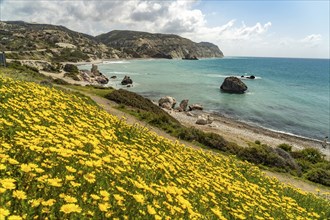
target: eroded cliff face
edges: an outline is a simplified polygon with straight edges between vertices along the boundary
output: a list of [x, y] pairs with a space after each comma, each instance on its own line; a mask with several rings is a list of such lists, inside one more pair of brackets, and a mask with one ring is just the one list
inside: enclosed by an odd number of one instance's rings
[[158, 58], [183, 58], [188, 56], [207, 57], [223, 57], [223, 53], [216, 45], [206, 42], [196, 43], [190, 40], [176, 35], [162, 34], [153, 34], [144, 32], [128, 31], [111, 31], [111, 32], [97, 36], [96, 39], [108, 46], [128, 54], [132, 55], [132, 57], [141, 58], [153, 57]]

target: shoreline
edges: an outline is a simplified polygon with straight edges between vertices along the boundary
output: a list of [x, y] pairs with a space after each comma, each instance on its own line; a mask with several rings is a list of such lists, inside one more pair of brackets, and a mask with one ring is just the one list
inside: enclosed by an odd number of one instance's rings
[[[264, 144], [274, 147], [284, 143], [292, 145], [293, 150], [301, 150], [305, 148], [310, 147], [317, 148], [328, 159], [330, 159], [330, 145], [327, 141], [327, 148], [322, 148], [322, 141], [301, 136], [286, 133], [279, 131], [270, 130], [270, 129], [250, 124], [243, 122], [217, 114], [212, 113], [208, 113], [204, 111], [191, 111], [195, 116], [190, 116], [186, 115], [186, 112], [179, 112], [166, 110], [170, 115], [178, 120], [182, 124], [188, 127], [193, 127], [201, 130], [205, 132], [212, 132], [218, 134], [222, 136], [228, 141], [236, 143], [242, 147], [246, 147], [253, 143], [257, 140]], [[215, 119], [211, 124], [207, 125], [200, 125], [196, 124], [196, 120], [199, 115], [209, 115]]]
[[[330, 144], [328, 141], [326, 150], [322, 146], [322, 140], [319, 140], [311, 138], [288, 133], [271, 129], [257, 125], [252, 125], [248, 122], [244, 122], [228, 117], [222, 115], [218, 113], [205, 111], [193, 111], [194, 116], [188, 116], [183, 112], [170, 111], [166, 110], [169, 114], [178, 120], [182, 124], [188, 127], [194, 127], [203, 131], [216, 133], [223, 136], [227, 140], [243, 146], [247, 146], [251, 143], [253, 143], [258, 139], [262, 144], [266, 144], [270, 146], [275, 147], [280, 144], [284, 143], [292, 145], [294, 150], [300, 150], [307, 147], [311, 147], [319, 149], [321, 153], [325, 154], [327, 159], [330, 159]], [[69, 78], [63, 76], [63, 72], [59, 73], [52, 73], [44, 71], [39, 71], [43, 74], [55, 78], [60, 78], [72, 84], [78, 84], [82, 86], [85, 86], [89, 84], [94, 85], [83, 81], [75, 81]], [[97, 64], [101, 64], [107, 61], [116, 61], [139, 60], [149, 60], [142, 58], [139, 59], [135, 58], [128, 59], [112, 59], [102, 60], [104, 59], [93, 60], [89, 62], [85, 62], [71, 63], [78, 66], [82, 65]], [[196, 122], [198, 115], [203, 115], [209, 115], [214, 118], [214, 122], [209, 125], [197, 125]], [[65, 62], [64, 64], [69, 62]]]

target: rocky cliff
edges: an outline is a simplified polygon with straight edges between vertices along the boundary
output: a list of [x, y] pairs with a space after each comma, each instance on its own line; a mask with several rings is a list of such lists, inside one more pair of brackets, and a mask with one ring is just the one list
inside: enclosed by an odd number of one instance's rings
[[122, 52], [135, 58], [146, 58], [150, 57], [159, 58], [183, 58], [188, 56], [205, 57], [223, 57], [223, 53], [216, 45], [206, 42], [196, 43], [188, 39], [181, 37], [177, 35], [167, 34], [153, 34], [145, 32], [129, 31], [120, 31], [116, 30], [105, 34], [102, 34], [96, 37], [99, 41], [110, 47], [112, 47]]
[[223, 54], [217, 46], [213, 44], [204, 42], [196, 43], [190, 40], [176, 35], [160, 34], [153, 34], [144, 32], [128, 31], [114, 31], [94, 37], [89, 35], [73, 31], [65, 27], [47, 24], [42, 24], [28, 23], [21, 21], [0, 21], [0, 51], [6, 51], [8, 59], [24, 59], [45, 60], [55, 62], [63, 62], [67, 61], [71, 62], [86, 61], [94, 59], [125, 58], [168, 58], [201, 57], [223, 57]]

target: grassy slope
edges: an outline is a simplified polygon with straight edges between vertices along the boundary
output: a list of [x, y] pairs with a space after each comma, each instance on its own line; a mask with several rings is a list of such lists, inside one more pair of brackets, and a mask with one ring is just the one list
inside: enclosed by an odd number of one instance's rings
[[258, 168], [247, 163], [241, 162], [234, 158], [194, 150], [169, 141], [135, 126], [130, 126], [110, 115], [91, 103], [87, 99], [31, 83], [21, 82], [0, 78], [0, 128], [1, 158], [0, 191], [1, 195], [0, 206], [2, 215], [13, 215], [24, 216], [29, 219], [34, 217], [55, 219], [68, 218], [83, 218], [130, 217], [148, 219], [161, 218], [168, 219], [193, 217], [240, 219], [248, 218], [287, 219], [325, 219], [330, 217], [330, 203], [324, 200], [283, 185], [276, 181], [265, 177]]

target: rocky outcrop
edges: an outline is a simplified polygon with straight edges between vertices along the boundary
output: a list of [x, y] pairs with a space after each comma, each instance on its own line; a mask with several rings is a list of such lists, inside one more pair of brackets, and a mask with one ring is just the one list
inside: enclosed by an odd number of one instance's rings
[[185, 99], [181, 101], [179, 107], [182, 111], [186, 111], [187, 109], [189, 100], [187, 99]]
[[133, 84], [133, 83], [132, 79], [128, 76], [125, 75], [125, 76], [121, 82], [122, 86], [123, 85]]
[[160, 107], [170, 110], [174, 108], [176, 104], [176, 102], [175, 98], [168, 96], [164, 96], [166, 97], [161, 97], [163, 98], [159, 99], [158, 103]]
[[198, 59], [195, 55], [191, 55], [189, 54], [187, 55], [183, 58], [181, 59], [186, 60], [198, 60]]
[[224, 81], [220, 87], [221, 91], [229, 93], [236, 93], [240, 94], [245, 92], [247, 89], [247, 87], [239, 78], [235, 77], [226, 77]]
[[[73, 79], [77, 81], [84, 81], [93, 84], [107, 84], [109, 81], [109, 79], [101, 73], [98, 69], [97, 65], [94, 65], [93, 63], [91, 70], [78, 70], [78, 73], [74, 72], [73, 71], [74, 75], [72, 73], [70, 74], [66, 74], [67, 77], [71, 77]], [[72, 65], [71, 63], [70, 65]]]
[[170, 34], [153, 34], [145, 32], [129, 31], [120, 31], [116, 30], [105, 34], [101, 34], [95, 38], [110, 47], [114, 48], [119, 51], [122, 51], [128, 55], [132, 57], [139, 58], [148, 58], [152, 57], [157, 58], [184, 58], [189, 56], [192, 57], [223, 57], [223, 54], [220, 49], [216, 45], [206, 42], [196, 43], [188, 39], [180, 37], [181, 36]]
[[198, 104], [194, 104], [189, 106], [189, 111], [198, 110], [203, 110], [203, 106]]

